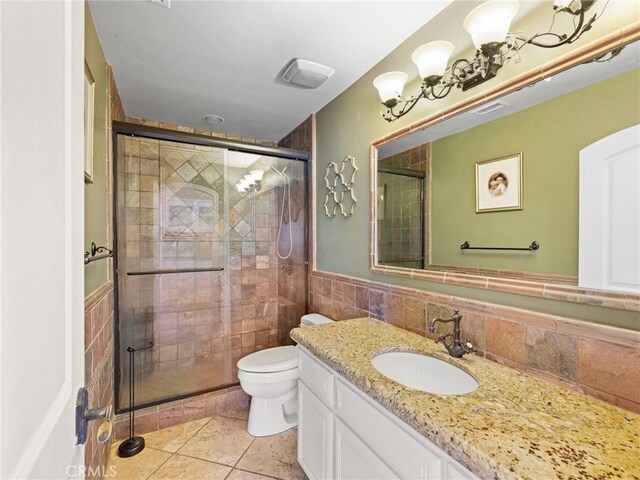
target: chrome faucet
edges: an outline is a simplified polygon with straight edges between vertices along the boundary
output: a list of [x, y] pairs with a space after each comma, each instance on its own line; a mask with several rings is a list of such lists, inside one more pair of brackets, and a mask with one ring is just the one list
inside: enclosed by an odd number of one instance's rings
[[[436, 317], [430, 321], [428, 329], [429, 333], [435, 333], [435, 324], [439, 322], [442, 323], [448, 323], [453, 322], [454, 326], [453, 333], [449, 332], [441, 335], [436, 339], [436, 343], [442, 342], [448, 352], [452, 357], [459, 358], [468, 353], [476, 351], [470, 341], [462, 343], [460, 339], [460, 322], [462, 318], [458, 310], [454, 310], [454, 314], [450, 318], [444, 319]], [[446, 342], [449, 337], [454, 341], [452, 342]]]

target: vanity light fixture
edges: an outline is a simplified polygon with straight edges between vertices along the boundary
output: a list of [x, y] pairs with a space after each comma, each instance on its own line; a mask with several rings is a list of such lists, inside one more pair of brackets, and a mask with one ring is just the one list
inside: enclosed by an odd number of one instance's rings
[[239, 193], [243, 193], [247, 192], [250, 193], [261, 189], [261, 184], [264, 173], [264, 170], [251, 170], [248, 174], [244, 175], [244, 176], [235, 186]]
[[417, 66], [422, 82], [419, 93], [406, 99], [401, 95], [408, 77], [407, 73], [396, 71], [384, 73], [376, 78], [373, 82], [386, 109], [382, 114], [383, 118], [390, 122], [399, 118], [410, 112], [420, 99], [435, 100], [446, 97], [454, 87], [465, 91], [496, 76], [498, 70], [511, 60], [519, 58], [521, 49], [527, 44], [542, 48], [554, 48], [575, 42], [584, 33], [589, 30], [601, 14], [595, 14], [585, 21], [585, 14], [597, 0], [554, 0], [554, 15], [565, 13], [574, 17], [574, 30], [570, 33], [555, 33], [550, 30], [530, 36], [508, 32], [519, 7], [519, 0], [488, 0], [472, 10], [463, 21], [463, 27], [470, 35], [477, 50], [475, 56], [470, 60], [463, 58], [457, 59], [448, 67], [449, 59], [455, 46], [449, 41], [436, 41], [427, 43], [419, 47], [413, 52], [411, 59]]

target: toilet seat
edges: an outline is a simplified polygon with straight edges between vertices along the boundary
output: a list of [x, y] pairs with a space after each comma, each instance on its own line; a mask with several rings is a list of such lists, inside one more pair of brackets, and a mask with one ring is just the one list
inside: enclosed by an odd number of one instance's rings
[[298, 365], [298, 355], [294, 346], [283, 346], [266, 349], [261, 351], [255, 352], [240, 359], [237, 364], [238, 369], [246, 372], [259, 373], [270, 373], [279, 372], [287, 370], [296, 369]]

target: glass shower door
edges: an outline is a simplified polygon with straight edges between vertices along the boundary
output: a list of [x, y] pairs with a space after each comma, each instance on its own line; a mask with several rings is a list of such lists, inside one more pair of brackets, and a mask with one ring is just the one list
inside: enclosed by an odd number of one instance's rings
[[129, 374], [132, 348], [141, 351], [135, 352], [135, 406], [146, 405], [181, 397], [233, 383], [233, 372], [229, 337], [230, 325], [230, 285], [227, 258], [228, 243], [224, 241], [229, 228], [228, 152], [224, 149], [189, 145], [146, 138], [118, 135], [117, 213], [119, 333], [119, 410], [127, 409], [129, 405]]
[[[307, 210], [306, 161], [165, 140], [118, 134], [114, 215], [117, 240], [117, 320], [116, 345], [117, 411], [127, 410], [129, 406], [130, 356], [134, 354], [135, 408], [187, 397], [238, 383], [236, 363], [241, 357], [262, 349], [291, 343], [289, 332], [306, 312], [307, 290]], [[247, 188], [240, 182], [245, 176], [253, 179]], [[131, 354], [127, 348], [141, 349]]]

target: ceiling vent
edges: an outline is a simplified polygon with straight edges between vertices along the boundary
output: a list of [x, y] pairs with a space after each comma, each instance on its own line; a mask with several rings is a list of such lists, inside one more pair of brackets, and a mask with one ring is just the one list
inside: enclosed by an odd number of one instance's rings
[[484, 105], [478, 108], [471, 111], [471, 113], [478, 116], [482, 116], [493, 112], [509, 105], [508, 103], [500, 100], [493, 102]]
[[317, 88], [329, 78], [336, 70], [318, 63], [297, 58], [289, 62], [282, 75], [282, 79], [286, 82], [306, 88]]
[[170, 8], [171, 4], [171, 0], [151, 0], [151, 3], [167, 8]]

